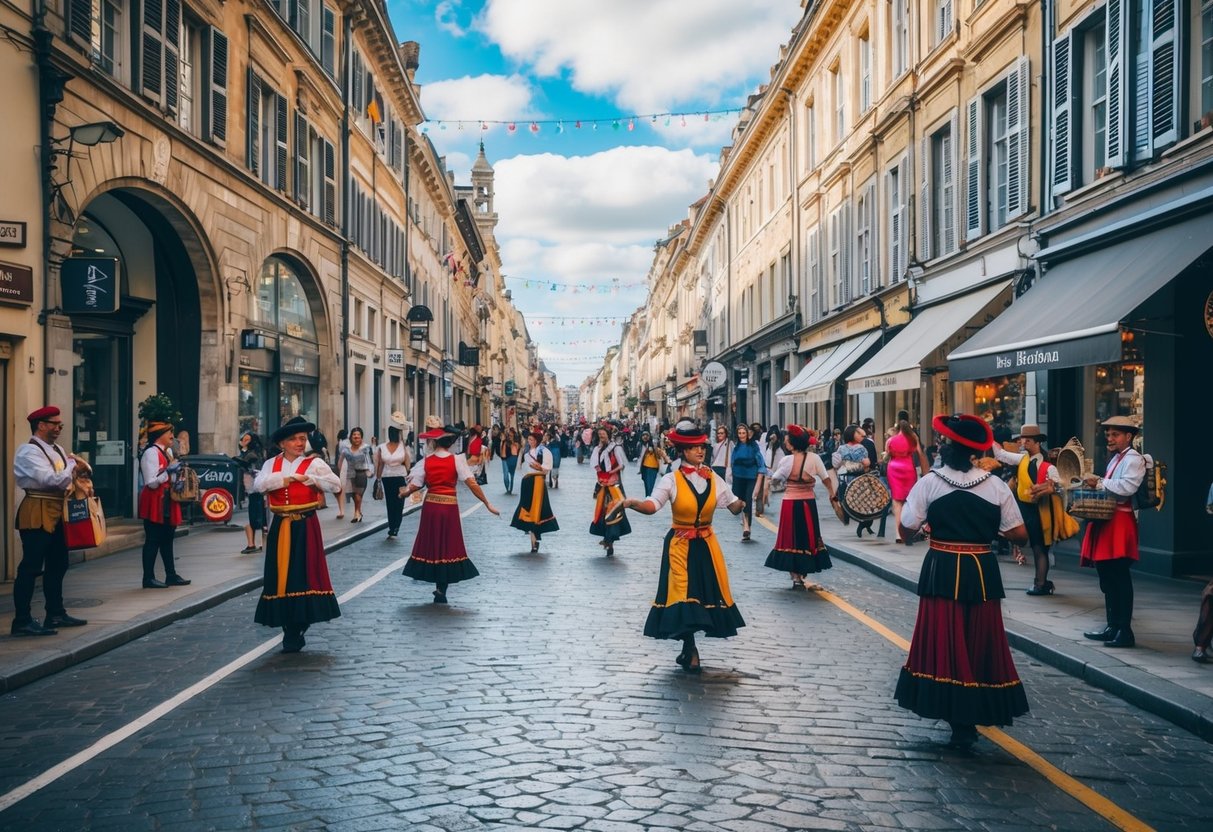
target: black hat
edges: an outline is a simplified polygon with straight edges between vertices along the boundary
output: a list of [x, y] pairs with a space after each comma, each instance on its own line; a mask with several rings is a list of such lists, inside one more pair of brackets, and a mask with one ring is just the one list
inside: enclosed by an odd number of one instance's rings
[[315, 424], [307, 421], [301, 416], [295, 416], [286, 422], [272, 434], [271, 441], [275, 444], [279, 443], [290, 437], [300, 433], [304, 433], [311, 434], [316, 428]]

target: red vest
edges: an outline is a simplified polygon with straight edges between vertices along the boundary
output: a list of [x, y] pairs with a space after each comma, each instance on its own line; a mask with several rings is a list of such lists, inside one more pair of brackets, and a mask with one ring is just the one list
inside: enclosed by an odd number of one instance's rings
[[[170, 480], [156, 487], [145, 486], [141, 489], [138, 501], [138, 517], [156, 523], [170, 525], [174, 527], [182, 523], [181, 504], [173, 501], [169, 498]], [[144, 454], [155, 450], [160, 456], [160, 464], [158, 472], [163, 472], [169, 463], [168, 457], [160, 446], [154, 444], [145, 449]], [[168, 506], [167, 513], [165, 508], [166, 502]]]
[[455, 455], [441, 457], [431, 454], [424, 459], [426, 484], [429, 494], [454, 496], [456, 492], [457, 473]]
[[[284, 487], [268, 492], [266, 496], [270, 507], [298, 507], [301, 511], [316, 507], [320, 500], [320, 492], [315, 488], [302, 482], [292, 481]], [[294, 473], [299, 475], [305, 475], [315, 457], [306, 457]], [[282, 469], [283, 455], [279, 454], [274, 460], [271, 470], [275, 473], [280, 473]]]

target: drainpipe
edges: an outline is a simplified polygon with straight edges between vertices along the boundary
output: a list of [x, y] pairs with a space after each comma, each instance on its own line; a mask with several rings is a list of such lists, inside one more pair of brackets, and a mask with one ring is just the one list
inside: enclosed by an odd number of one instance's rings
[[1039, 215], [1041, 219], [1052, 212], [1051, 187], [1050, 189], [1048, 150], [1051, 146], [1051, 141], [1053, 126], [1053, 105], [1056, 81], [1049, 69], [1055, 37], [1055, 7], [1049, 0], [1040, 0], [1041, 14], [1041, 35], [1042, 59], [1041, 74], [1043, 91], [1041, 112], [1042, 138], [1039, 164], [1040, 176]]
[[[731, 322], [732, 314], [733, 254], [732, 230], [728, 202], [722, 199], [724, 206], [724, 217], [726, 244], [726, 293], [725, 316], [726, 342], [727, 348], [731, 348], [733, 344]], [[725, 386], [728, 394], [726, 403], [727, 413], [726, 418], [735, 421], [734, 410], [735, 398], [734, 400], [735, 383], [732, 375], [734, 371], [730, 362], [729, 370], [730, 382]]]
[[348, 429], [350, 423], [348, 363], [349, 320], [350, 312], [349, 289], [349, 215], [351, 178], [349, 161], [350, 143], [350, 97], [352, 93], [350, 73], [352, 26], [351, 17], [346, 14], [343, 18], [342, 66], [343, 70], [343, 101], [341, 151], [342, 164], [340, 277], [341, 283], [341, 329], [340, 340], [341, 346], [338, 364], [342, 378], [342, 427]]

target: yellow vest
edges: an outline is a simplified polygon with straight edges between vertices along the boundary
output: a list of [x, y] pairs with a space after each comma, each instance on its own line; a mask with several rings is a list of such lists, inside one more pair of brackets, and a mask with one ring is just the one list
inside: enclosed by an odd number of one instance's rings
[[676, 487], [675, 496], [671, 504], [674, 527], [706, 527], [711, 525], [716, 505], [716, 494], [715, 477], [711, 478], [703, 507], [700, 509], [697, 495], [682, 472], [678, 471], [674, 476]]

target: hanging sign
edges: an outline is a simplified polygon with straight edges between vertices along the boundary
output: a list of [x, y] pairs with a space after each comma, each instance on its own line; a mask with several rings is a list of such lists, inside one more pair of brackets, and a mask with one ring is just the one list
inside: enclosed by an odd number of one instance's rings
[[722, 386], [726, 383], [728, 374], [726, 368], [718, 362], [710, 362], [705, 365], [700, 374], [700, 387], [705, 396], [709, 394], [717, 388]]
[[23, 304], [33, 303], [34, 297], [33, 291], [34, 287], [32, 268], [15, 264], [0, 262], [0, 302]]
[[64, 259], [60, 269], [60, 277], [62, 292], [62, 308], [65, 313], [111, 313], [117, 311], [119, 294], [118, 263], [117, 258], [88, 257]]

